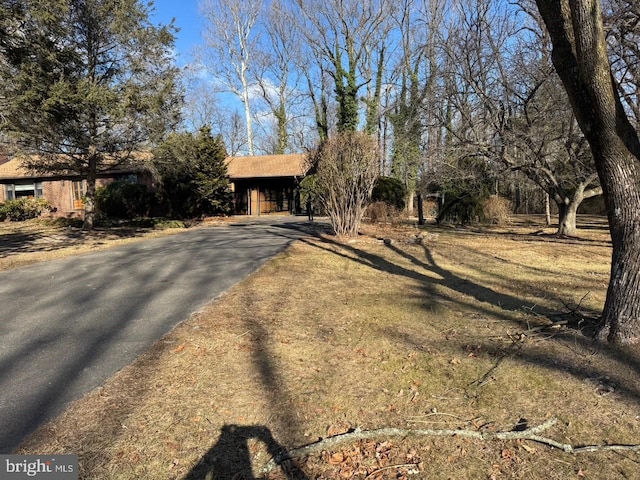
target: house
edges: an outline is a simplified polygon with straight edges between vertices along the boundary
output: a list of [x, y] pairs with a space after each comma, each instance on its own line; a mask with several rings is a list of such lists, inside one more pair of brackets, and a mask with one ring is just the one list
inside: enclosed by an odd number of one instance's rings
[[300, 199], [297, 190], [299, 183], [305, 176], [309, 169], [307, 165], [305, 154], [288, 154], [282, 155], [248, 156], [226, 158], [226, 162], [232, 190], [234, 195], [234, 214], [244, 215], [288, 214], [301, 212]]
[[[81, 216], [84, 211], [83, 197], [86, 191], [86, 181], [76, 174], [36, 174], [24, 168], [20, 159], [9, 154], [0, 154], [0, 202], [24, 198], [43, 198], [49, 201], [53, 208], [54, 216]], [[141, 162], [132, 162], [125, 165], [119, 165], [109, 170], [98, 174], [97, 188], [116, 181], [125, 181], [152, 185], [151, 175]]]
[[[297, 187], [308, 171], [304, 154], [231, 157], [225, 160], [234, 196], [234, 214], [245, 215], [287, 214], [302, 212]], [[0, 153], [0, 202], [22, 198], [45, 198], [55, 210], [55, 216], [81, 216], [84, 211], [83, 197], [86, 191], [86, 181], [76, 174], [36, 174], [24, 168], [19, 158]], [[98, 175], [97, 187], [104, 186], [115, 181], [125, 181], [153, 186], [152, 176], [142, 160], [147, 159], [149, 154], [140, 154], [138, 159], [123, 165], [118, 165], [111, 169]]]

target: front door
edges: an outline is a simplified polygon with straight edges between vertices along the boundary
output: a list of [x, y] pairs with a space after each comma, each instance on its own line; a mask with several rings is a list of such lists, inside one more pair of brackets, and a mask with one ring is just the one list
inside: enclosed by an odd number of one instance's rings
[[249, 194], [249, 215], [255, 215], [260, 216], [260, 197], [258, 188], [251, 188]]

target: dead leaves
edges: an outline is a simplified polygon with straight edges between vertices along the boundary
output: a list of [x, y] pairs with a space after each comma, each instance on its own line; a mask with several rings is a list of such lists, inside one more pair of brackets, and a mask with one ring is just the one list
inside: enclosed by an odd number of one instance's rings
[[343, 434], [347, 433], [351, 430], [351, 426], [347, 423], [341, 422], [331, 425], [327, 429], [326, 437], [332, 437]]
[[407, 479], [411, 475], [415, 475], [424, 471], [424, 465], [416, 449], [411, 449], [407, 452], [401, 453], [397, 447], [389, 441], [377, 442], [370, 440], [360, 440], [356, 444], [346, 447], [339, 451], [334, 452], [322, 451], [321, 456], [321, 461], [328, 465], [330, 469], [323, 472], [323, 478], [359, 478], [369, 480], [378, 480], [385, 478]]

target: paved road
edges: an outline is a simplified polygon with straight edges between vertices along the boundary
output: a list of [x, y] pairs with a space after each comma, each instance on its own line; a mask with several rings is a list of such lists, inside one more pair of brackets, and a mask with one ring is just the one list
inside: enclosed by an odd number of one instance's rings
[[253, 271], [301, 235], [290, 218], [190, 230], [180, 234], [143, 241], [98, 252], [40, 264], [0, 273], [0, 453], [9, 453], [29, 432], [61, 411], [66, 404], [103, 383], [106, 379], [136, 358], [166, 332]]

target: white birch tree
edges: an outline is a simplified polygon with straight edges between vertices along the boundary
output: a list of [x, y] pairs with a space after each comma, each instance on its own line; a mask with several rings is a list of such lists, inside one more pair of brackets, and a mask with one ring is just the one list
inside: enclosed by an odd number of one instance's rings
[[202, 0], [200, 10], [206, 21], [205, 29], [203, 33], [206, 50], [206, 57], [210, 65], [210, 71], [219, 77], [226, 90], [236, 95], [243, 105], [245, 117], [247, 140], [248, 155], [255, 155], [253, 125], [253, 118], [251, 104], [251, 82], [250, 71], [255, 52], [257, 38], [256, 25], [262, 10], [262, 0]]

